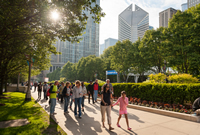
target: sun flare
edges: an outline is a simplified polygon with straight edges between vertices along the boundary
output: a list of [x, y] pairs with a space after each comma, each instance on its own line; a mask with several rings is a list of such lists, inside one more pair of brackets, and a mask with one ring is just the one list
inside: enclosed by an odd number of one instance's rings
[[53, 11], [52, 13], [51, 11], [51, 18], [55, 20], [57, 20], [59, 17], [59, 15], [57, 11]]

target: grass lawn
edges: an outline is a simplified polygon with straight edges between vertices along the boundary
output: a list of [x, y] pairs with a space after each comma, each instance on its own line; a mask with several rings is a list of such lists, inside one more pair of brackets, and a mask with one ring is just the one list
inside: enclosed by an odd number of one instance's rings
[[0, 103], [4, 103], [7, 105], [3, 106], [0, 106], [0, 121], [5, 121], [10, 120], [27, 118], [30, 123], [30, 124], [23, 126], [19, 127], [5, 128], [0, 128], [0, 135], [42, 135], [40, 134], [47, 135], [66, 135], [66, 133], [54, 122], [40, 105], [32, 98], [32, 101], [28, 102], [24, 102], [25, 97], [25, 93], [15, 92], [10, 92], [5, 94], [11, 99], [0, 99]]

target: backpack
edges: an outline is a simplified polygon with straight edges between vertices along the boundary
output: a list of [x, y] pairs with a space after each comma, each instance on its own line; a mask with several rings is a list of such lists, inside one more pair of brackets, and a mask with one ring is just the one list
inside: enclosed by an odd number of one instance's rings
[[51, 89], [48, 89], [47, 92], [47, 94], [45, 95], [50, 96], [49, 90]]

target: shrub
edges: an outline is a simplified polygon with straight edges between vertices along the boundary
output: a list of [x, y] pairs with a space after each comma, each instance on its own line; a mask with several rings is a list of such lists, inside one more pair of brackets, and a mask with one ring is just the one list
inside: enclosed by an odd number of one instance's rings
[[178, 75], [173, 75], [168, 77], [168, 80], [173, 82], [174, 83], [197, 83], [198, 81], [198, 79], [197, 78], [192, 76], [193, 75], [187, 74], [176, 74]]

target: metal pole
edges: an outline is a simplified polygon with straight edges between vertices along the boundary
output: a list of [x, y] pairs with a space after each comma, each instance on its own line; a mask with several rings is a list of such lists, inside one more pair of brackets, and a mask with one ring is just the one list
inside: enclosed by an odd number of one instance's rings
[[25, 101], [31, 101], [31, 95], [30, 90], [30, 86], [31, 72], [31, 54], [30, 57], [29, 66], [29, 70], [28, 83], [28, 88], [26, 94]]
[[18, 74], [17, 87], [16, 92], [19, 92], [19, 83], [20, 73]]

